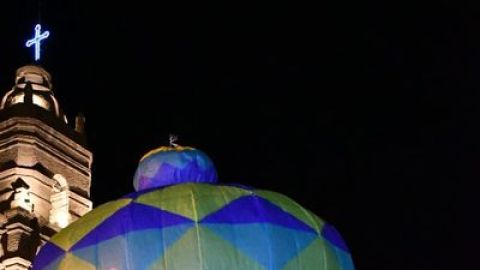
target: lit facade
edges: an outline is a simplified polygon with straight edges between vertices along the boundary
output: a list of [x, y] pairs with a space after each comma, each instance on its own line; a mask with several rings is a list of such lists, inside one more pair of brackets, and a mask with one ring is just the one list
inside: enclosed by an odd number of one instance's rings
[[91, 210], [93, 205], [89, 198], [90, 194], [92, 154], [85, 146], [84, 125], [85, 117], [77, 116], [74, 128], [69, 126], [66, 118], [53, 94], [50, 73], [37, 66], [25, 66], [17, 70], [14, 87], [3, 96], [0, 106], [0, 270], [29, 269], [39, 247], [55, 233]]

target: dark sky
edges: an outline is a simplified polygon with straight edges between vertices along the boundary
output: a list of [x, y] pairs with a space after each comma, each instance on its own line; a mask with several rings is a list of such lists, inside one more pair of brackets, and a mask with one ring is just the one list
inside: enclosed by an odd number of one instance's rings
[[0, 2], [0, 87], [3, 93], [12, 86], [15, 69], [32, 61], [32, 51], [22, 45], [33, 34], [33, 25], [40, 20], [52, 36], [44, 43], [42, 65], [53, 74], [56, 97], [72, 121], [77, 111], [86, 114], [89, 145], [94, 154], [92, 198], [96, 205], [132, 192], [132, 178], [139, 158], [149, 149], [167, 143], [170, 132], [179, 135], [181, 144], [194, 146], [208, 153], [215, 162], [223, 182], [237, 182], [284, 193], [336, 226], [349, 244], [358, 269], [376, 270], [417, 269], [471, 269], [478, 245], [472, 232], [478, 228], [478, 187], [480, 156], [479, 102], [480, 98], [480, 14], [474, 6], [446, 0], [420, 4], [401, 1], [360, 1], [356, 4], [341, 2], [314, 6], [291, 2], [211, 4], [201, 1], [194, 6], [187, 3], [168, 4], [156, 1], [40, 1], [17, 0]]

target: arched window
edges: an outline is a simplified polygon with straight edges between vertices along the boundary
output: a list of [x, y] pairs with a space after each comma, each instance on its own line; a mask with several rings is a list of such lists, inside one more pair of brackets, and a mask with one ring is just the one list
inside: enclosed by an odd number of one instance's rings
[[61, 228], [65, 228], [70, 223], [69, 202], [69, 194], [68, 183], [63, 175], [57, 174], [52, 178], [56, 181], [53, 187], [52, 186], [53, 191], [50, 199], [51, 203], [51, 207], [49, 221], [52, 224], [57, 226]]

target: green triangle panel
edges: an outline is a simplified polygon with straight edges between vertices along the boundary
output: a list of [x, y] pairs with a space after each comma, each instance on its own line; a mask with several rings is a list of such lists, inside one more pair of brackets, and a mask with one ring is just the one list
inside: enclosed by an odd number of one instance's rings
[[136, 203], [141, 203], [159, 208], [188, 218], [192, 220], [197, 221], [221, 208], [230, 202], [242, 196], [251, 194], [250, 191], [235, 187], [227, 186], [219, 186], [207, 184], [189, 183], [187, 184], [181, 184], [172, 186], [162, 189], [143, 194], [136, 199]]
[[272, 270], [280, 270], [290, 260], [301, 252], [308, 245], [318, 237], [315, 233], [291, 229], [267, 223], [252, 223], [250, 224], [233, 225], [229, 224], [203, 224], [203, 225], [222, 238], [226, 240], [242, 252], [262, 265], [267, 269]]
[[304, 208], [293, 200], [282, 194], [275, 192], [264, 190], [256, 190], [253, 192], [257, 195], [266, 199], [279, 207], [283, 210], [291, 214], [303, 222], [308, 225], [318, 233], [320, 233], [325, 223], [325, 222], [318, 217], [314, 214]]
[[299, 254], [287, 263], [283, 270], [344, 270], [341, 266], [336, 257], [335, 253], [332, 249], [322, 238], [317, 238]]
[[183, 236], [192, 225], [183, 224], [177, 226], [160, 229], [151, 229], [140, 231], [131, 232], [102, 242], [94, 246], [90, 246], [85, 248], [73, 251], [75, 255], [94, 265], [99, 269], [114, 269], [118, 270], [125, 269], [145, 270], [150, 269], [152, 263], [161, 258], [165, 250], [176, 241]]
[[169, 249], [165, 252], [164, 257], [151, 266], [150, 270], [196, 270], [200, 269], [207, 270], [267, 270], [267, 268], [261, 266], [256, 262], [243, 254], [233, 246], [226, 241], [217, 236], [201, 226], [198, 226], [191, 229]]

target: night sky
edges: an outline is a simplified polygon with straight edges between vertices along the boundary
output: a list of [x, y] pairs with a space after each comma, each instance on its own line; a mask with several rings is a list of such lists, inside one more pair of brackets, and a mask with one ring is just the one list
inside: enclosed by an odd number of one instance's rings
[[44, 44], [42, 64], [53, 76], [54, 92], [72, 123], [77, 111], [86, 114], [88, 144], [94, 155], [91, 199], [98, 205], [133, 191], [132, 179], [139, 158], [148, 150], [167, 143], [170, 132], [178, 135], [180, 144], [194, 146], [206, 152], [215, 161], [221, 181], [241, 183], [284, 193], [337, 227], [349, 245], [357, 268], [369, 270], [423, 269], [471, 269], [478, 249], [472, 230], [478, 229], [477, 182], [480, 177], [480, 106], [480, 12], [472, 6], [451, 1], [418, 4], [401, 1], [387, 6], [383, 1], [313, 5], [274, 2], [222, 4], [145, 1], [34, 1], [20, 0], [0, 2], [0, 89], [3, 94], [12, 87], [16, 68], [32, 62], [32, 50], [24, 47], [24, 41], [32, 36], [34, 24], [40, 21], [52, 34]]

